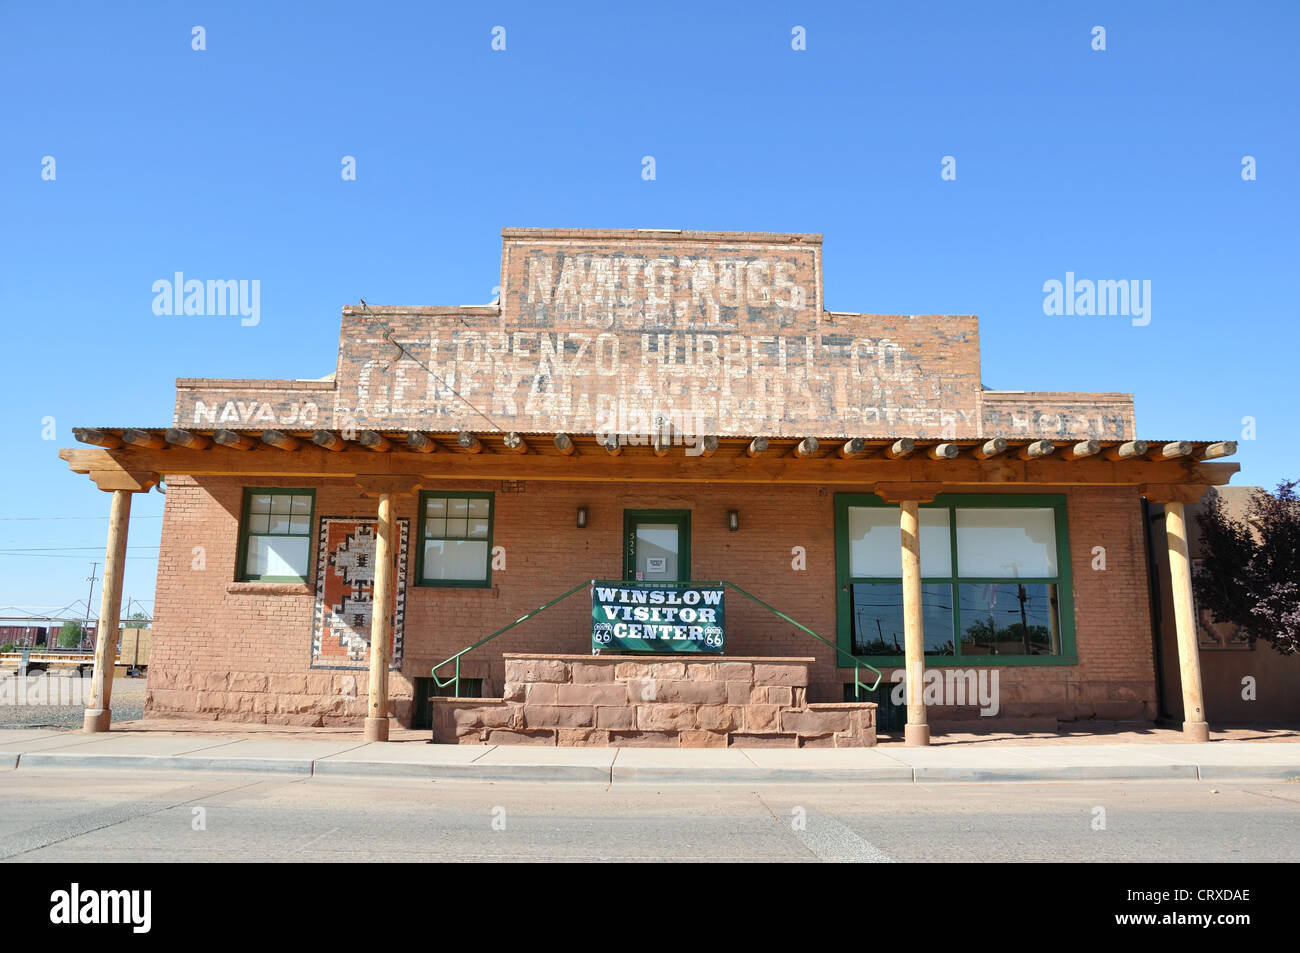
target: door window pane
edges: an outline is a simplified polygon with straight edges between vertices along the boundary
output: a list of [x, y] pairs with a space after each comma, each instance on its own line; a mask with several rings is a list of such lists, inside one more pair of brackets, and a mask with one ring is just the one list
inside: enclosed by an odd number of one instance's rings
[[[904, 655], [903, 591], [901, 583], [858, 583], [851, 586], [853, 655]], [[952, 586], [946, 582], [922, 585], [922, 607], [925, 655], [954, 655], [953, 636]]]
[[[900, 510], [896, 507], [848, 507], [850, 574], [852, 578], [899, 578], [902, 574]], [[940, 507], [922, 507], [919, 511], [922, 576], [927, 577], [945, 577], [951, 575], [951, 546], [948, 509]]]
[[1016, 578], [1055, 577], [1057, 573], [1055, 514], [1051, 508], [958, 508], [956, 514], [958, 565], [960, 575], [965, 578]]
[[1061, 655], [1061, 637], [1056, 585], [1031, 583], [995, 583], [991, 584], [959, 584], [962, 629], [961, 652], [966, 655]]
[[636, 527], [636, 567], [637, 577], [646, 581], [673, 581], [678, 579], [679, 526], [674, 523], [638, 523]]

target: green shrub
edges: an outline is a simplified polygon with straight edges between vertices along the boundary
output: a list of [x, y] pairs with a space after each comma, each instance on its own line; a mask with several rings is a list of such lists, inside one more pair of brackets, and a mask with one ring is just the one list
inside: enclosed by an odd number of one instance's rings
[[68, 621], [62, 624], [57, 640], [59, 648], [75, 648], [79, 646], [82, 640], [82, 626], [80, 622], [74, 621]]

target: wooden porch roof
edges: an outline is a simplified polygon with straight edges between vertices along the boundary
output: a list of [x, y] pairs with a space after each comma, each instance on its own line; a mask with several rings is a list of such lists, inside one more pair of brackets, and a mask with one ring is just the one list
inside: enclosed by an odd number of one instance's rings
[[379, 478], [648, 482], [706, 482], [868, 485], [880, 483], [1184, 486], [1200, 488], [1228, 483], [1238, 464], [1213, 462], [1236, 452], [1236, 443], [1225, 441], [1067, 441], [1004, 437], [928, 440], [906, 437], [821, 440], [757, 435], [648, 440], [590, 434], [387, 430], [246, 430], [155, 428], [73, 428], [76, 439], [90, 446], [59, 451], [74, 472], [90, 474], [103, 489], [114, 489], [112, 474], [154, 475], [153, 483], [165, 475]]

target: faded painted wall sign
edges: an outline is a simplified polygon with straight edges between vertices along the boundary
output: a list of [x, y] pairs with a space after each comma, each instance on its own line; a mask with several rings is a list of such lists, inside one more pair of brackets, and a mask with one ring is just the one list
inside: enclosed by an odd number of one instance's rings
[[824, 312], [820, 236], [731, 233], [504, 229], [499, 305], [460, 307], [347, 307], [343, 311], [335, 381], [178, 381], [177, 426], [253, 428], [351, 428], [612, 433], [645, 439], [658, 431], [687, 438], [708, 435], [964, 438], [992, 434], [1087, 438], [1132, 437], [1132, 403], [1129, 395], [1027, 394], [981, 390], [978, 320], [970, 315], [876, 315]]
[[507, 229], [503, 251], [501, 308], [345, 310], [334, 420], [372, 426], [429, 426], [432, 418], [450, 427], [550, 430], [638, 435], [665, 429], [686, 434], [885, 435], [902, 430], [917, 435], [953, 436], [977, 433], [978, 337], [974, 318], [949, 318], [941, 327], [926, 319], [834, 315], [823, 312], [820, 249], [816, 236], [773, 236], [764, 241], [650, 237], [631, 232], [572, 239]]
[[707, 244], [688, 241], [653, 241], [594, 243], [589, 240], [506, 239], [503, 254], [503, 285], [505, 307], [525, 326], [570, 326], [614, 330], [679, 329], [725, 331], [748, 326], [774, 330], [816, 321], [821, 314], [820, 244], [752, 243]]

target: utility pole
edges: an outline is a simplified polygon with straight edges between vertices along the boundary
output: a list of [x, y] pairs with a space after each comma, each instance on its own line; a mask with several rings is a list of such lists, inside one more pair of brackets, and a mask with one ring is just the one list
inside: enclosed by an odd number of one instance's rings
[[85, 621], [82, 632], [82, 641], [84, 642], [89, 625], [94, 584], [97, 580], [96, 573], [98, 562], [92, 563], [92, 574], [88, 579], [90, 586], [86, 603], [86, 614]]

